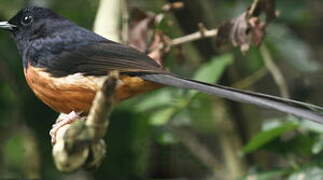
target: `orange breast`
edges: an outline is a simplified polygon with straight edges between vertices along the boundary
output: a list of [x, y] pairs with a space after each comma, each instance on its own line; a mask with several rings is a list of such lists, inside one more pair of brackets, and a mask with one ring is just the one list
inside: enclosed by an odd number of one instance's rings
[[[69, 113], [73, 111], [78, 112], [88, 113], [91, 106], [96, 93], [99, 88], [102, 81], [102, 77], [88, 76], [84, 76], [80, 73], [73, 74], [68, 76], [57, 78], [52, 77], [51, 75], [42, 68], [37, 68], [29, 66], [24, 72], [28, 84], [36, 95], [46, 104], [53, 109], [58, 112], [65, 113]], [[153, 90], [161, 87], [162, 85], [146, 81], [138, 77], [121, 76], [116, 91], [116, 100], [119, 101], [129, 98], [138, 94]]]

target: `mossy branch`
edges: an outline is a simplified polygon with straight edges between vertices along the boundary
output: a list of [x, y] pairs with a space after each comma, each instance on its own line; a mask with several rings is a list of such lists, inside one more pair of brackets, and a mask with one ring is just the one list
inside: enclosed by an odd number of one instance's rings
[[113, 70], [107, 77], [102, 84], [102, 88], [97, 93], [93, 102], [89, 115], [85, 118], [83, 117], [73, 123], [60, 128], [57, 132], [56, 142], [53, 147], [53, 155], [56, 166], [60, 171], [67, 172], [75, 171], [80, 168], [94, 168], [99, 166], [104, 158], [106, 153], [106, 146], [103, 137], [105, 136], [109, 120], [109, 116], [113, 108], [114, 98], [113, 98], [117, 84], [119, 73]]

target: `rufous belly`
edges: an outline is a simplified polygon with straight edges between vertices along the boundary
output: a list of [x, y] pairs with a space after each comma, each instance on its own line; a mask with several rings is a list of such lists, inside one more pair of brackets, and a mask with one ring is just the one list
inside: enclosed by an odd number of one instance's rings
[[[39, 98], [46, 104], [53, 109], [58, 112], [63, 113], [69, 113], [73, 111], [77, 112], [88, 113], [91, 107], [94, 98], [96, 93], [99, 89], [103, 81], [103, 77], [91, 76], [84, 76], [80, 73], [78, 73], [62, 77], [53, 77], [47, 72], [43, 68], [39, 68], [28, 66], [28, 68], [24, 70], [25, 76], [28, 84], [36, 95]], [[120, 101], [129, 98], [138, 94], [153, 90], [162, 87], [161, 85], [156, 83], [150, 82], [144, 80], [139, 77], [133, 77], [122, 75], [116, 89], [115, 100]]]

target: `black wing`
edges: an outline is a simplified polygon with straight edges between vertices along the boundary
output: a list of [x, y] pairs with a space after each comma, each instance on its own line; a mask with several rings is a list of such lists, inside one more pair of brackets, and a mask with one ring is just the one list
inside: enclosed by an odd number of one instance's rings
[[128, 46], [111, 41], [103, 41], [90, 43], [66, 50], [56, 56], [52, 57], [52, 59], [48, 60], [45, 66], [48, 72], [50, 72], [53, 76], [58, 77], [64, 76], [76, 73], [82, 73], [86, 75], [106, 75], [109, 71], [113, 70], [117, 70], [120, 72], [136, 72], [159, 73], [167, 73], [167, 71], [163, 69], [163, 67], [157, 63], [152, 59], [143, 53]]

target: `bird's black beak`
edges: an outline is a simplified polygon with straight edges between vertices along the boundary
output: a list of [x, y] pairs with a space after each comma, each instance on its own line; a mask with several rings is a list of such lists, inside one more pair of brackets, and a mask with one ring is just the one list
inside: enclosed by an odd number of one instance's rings
[[9, 30], [9, 31], [13, 30], [16, 26], [9, 23], [10, 22], [5, 21], [1, 21], [0, 24], [0, 29]]

